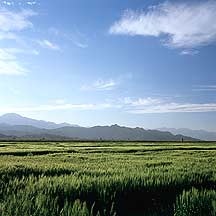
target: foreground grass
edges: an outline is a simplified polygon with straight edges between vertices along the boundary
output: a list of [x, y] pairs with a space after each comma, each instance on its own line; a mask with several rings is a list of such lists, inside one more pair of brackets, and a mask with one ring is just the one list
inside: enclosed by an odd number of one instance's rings
[[162, 143], [98, 142], [63, 142], [9, 143], [0, 143], [0, 215], [7, 216], [22, 216], [36, 215], [40, 216], [57, 215], [131, 215], [167, 216], [200, 215], [216, 216], [216, 143]]

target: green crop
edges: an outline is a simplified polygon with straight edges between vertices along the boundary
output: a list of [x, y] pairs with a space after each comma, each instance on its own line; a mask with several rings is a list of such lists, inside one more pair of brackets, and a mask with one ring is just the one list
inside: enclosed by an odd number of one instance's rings
[[78, 215], [85, 216], [112, 216], [116, 215], [131, 216], [137, 215], [158, 216], [208, 215], [215, 216], [216, 160], [216, 143], [177, 143], [105, 142], [22, 142], [0, 143], [0, 215], [5, 216], [74, 216]]

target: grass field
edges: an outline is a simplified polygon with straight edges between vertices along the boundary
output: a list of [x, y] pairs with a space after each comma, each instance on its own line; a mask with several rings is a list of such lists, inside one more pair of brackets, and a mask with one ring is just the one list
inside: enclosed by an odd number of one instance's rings
[[142, 215], [151, 216], [216, 216], [216, 143], [172, 143], [164, 142], [160, 143], [134, 142], [61, 142], [1, 142], [0, 147], [0, 216], [50, 216], [54, 215], [69, 216], [91, 216], [95, 215], [108, 216], [120, 215], [125, 216], [138, 216]]

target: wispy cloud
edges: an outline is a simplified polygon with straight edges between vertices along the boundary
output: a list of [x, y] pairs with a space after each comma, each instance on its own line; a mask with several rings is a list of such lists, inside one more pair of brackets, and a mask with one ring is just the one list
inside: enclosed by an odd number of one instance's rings
[[63, 104], [56, 104], [46, 105], [42, 105], [31, 107], [0, 107], [0, 112], [4, 113], [7, 112], [37, 112], [46, 111], [65, 110], [77, 110], [81, 111], [88, 110], [99, 110], [113, 108], [113, 105], [107, 103], [99, 104], [75, 104], [65, 103]]
[[215, 112], [216, 110], [216, 103], [181, 103], [166, 101], [155, 98], [142, 98], [134, 100], [130, 99], [131, 98], [126, 98], [125, 100], [125, 104], [124, 108], [127, 112], [136, 114], [155, 113], [178, 113], [199, 112]]
[[[118, 34], [134, 36], [136, 35], [145, 36], [149, 36], [165, 38], [162, 43], [171, 47], [176, 48], [190, 49], [195, 48], [216, 42], [216, 25], [214, 21], [216, 18], [216, 1], [210, 0], [211, 1], [183, 2], [165, 2], [165, 3], [150, 7], [147, 11], [133, 11], [129, 10], [125, 11], [123, 15], [120, 20], [114, 23], [111, 27], [109, 31], [112, 34]], [[183, 54], [189, 54], [188, 50], [187, 52], [183, 52]]]
[[112, 79], [106, 80], [105, 80], [100, 79], [95, 82], [91, 84], [87, 85], [83, 85], [81, 88], [81, 90], [90, 91], [88, 90], [93, 91], [108, 91], [112, 90], [117, 87], [118, 83]]
[[50, 27], [52, 28], [48, 28], [50, 29], [48, 30], [50, 34], [57, 36], [55, 37], [64, 38], [66, 40], [67, 40], [73, 43], [76, 47], [84, 49], [88, 48], [89, 44], [88, 46], [88, 37], [82, 33], [78, 30], [77, 29], [70, 33], [66, 33], [54, 27]]
[[[16, 40], [18, 39], [18, 35], [17, 35], [19, 32], [29, 28], [33, 28], [33, 25], [29, 18], [37, 14], [31, 10], [23, 10], [19, 12], [10, 11], [6, 9], [0, 9], [0, 40]], [[24, 54], [32, 54], [36, 54], [37, 50], [28, 51], [30, 53], [27, 53], [27, 51], [28, 50], [18, 49], [13, 47], [11, 48], [0, 48], [0, 74], [9, 75], [23, 75], [28, 73], [28, 69], [25, 68], [19, 60], [18, 62], [17, 54], [23, 53]], [[5, 1], [5, 5], [10, 3]]]
[[65, 99], [58, 99], [54, 100], [54, 103], [57, 104], [66, 104]]
[[78, 47], [83, 49], [88, 48], [88, 44], [79, 42], [77, 41], [73, 41], [74, 44]]
[[62, 36], [62, 32], [58, 29], [54, 27], [50, 27], [48, 30], [49, 33], [56, 36]]
[[27, 1], [26, 4], [28, 5], [32, 5], [30, 6], [35, 5], [38, 3], [35, 1]]
[[21, 91], [19, 89], [12, 87], [9, 88], [10, 93], [14, 95], [19, 96], [21, 95]]
[[23, 6], [25, 5], [34, 6], [40, 3], [37, 2], [39, 1], [21, 0], [23, 1], [11, 0], [6, 0], [8, 1], [4, 0], [0, 0], [0, 4], [4, 5], [5, 6], [17, 6], [15, 5]]
[[199, 51], [197, 50], [184, 50], [180, 52], [180, 55], [189, 55], [193, 56], [199, 54]]
[[196, 85], [198, 86], [194, 86], [193, 91], [201, 91], [199, 92], [204, 91], [216, 91], [216, 85]]
[[25, 29], [33, 27], [33, 25], [29, 18], [36, 15], [36, 13], [31, 10], [23, 10], [20, 12], [14, 12], [4, 9], [0, 9], [0, 34], [2, 33], [6, 34], [4, 33], [18, 32]]
[[200, 112], [216, 112], [216, 103], [192, 104], [184, 104], [172, 103], [169, 103], [165, 104], [161, 104], [156, 106], [146, 107], [138, 107], [135, 109], [129, 109], [128, 112], [131, 113], [139, 114], [152, 113], [187, 113], [191, 112], [195, 113]]
[[60, 48], [57, 44], [53, 44], [55, 43], [48, 41], [50, 40], [38, 40], [37, 43], [42, 47], [48, 49], [59, 51], [60, 49]]
[[25, 30], [34, 28], [33, 27], [33, 23], [30, 20], [30, 18], [38, 14], [31, 10], [24, 10], [24, 9], [20, 11], [14, 11], [3, 8], [1, 8], [0, 11], [0, 40], [14, 40], [17, 42], [23, 42], [20, 36], [20, 33]]
[[65, 34], [65, 38], [69, 40], [77, 47], [83, 49], [85, 49], [89, 47], [88, 42], [88, 41], [87, 37], [85, 37], [79, 34], [75, 33], [71, 34]]
[[9, 53], [14, 54], [22, 54], [35, 55], [39, 55], [39, 51], [34, 49], [32, 50], [33, 49], [28, 49], [14, 48], [5, 48], [2, 50], [4, 50]]
[[114, 109], [120, 112], [124, 112], [132, 114], [151, 114], [155, 113], [159, 114], [166, 113], [191, 113], [212, 112], [216, 112], [216, 103], [178, 103], [170, 101], [164, 101], [156, 98], [152, 98], [148, 97], [149, 98], [137, 98], [139, 99], [124, 98], [119, 100], [111, 101], [103, 103], [83, 103], [79, 104], [73, 103], [66, 103], [65, 100], [57, 100], [53, 102], [55, 103], [44, 105], [33, 106], [25, 107], [8, 107], [0, 106], [0, 112], [4, 113], [5, 112], [34, 112], [62, 110], [86, 111], [91, 110], [110, 110]]
[[145, 98], [139, 98], [135, 100], [134, 100], [129, 97], [127, 97], [123, 99], [123, 101], [126, 105], [137, 106], [146, 106], [160, 104], [161, 102], [161, 100], [159, 99], [149, 97]]
[[9, 32], [2, 32], [0, 29], [0, 40], [17, 40], [18, 42], [19, 38], [15, 33]]
[[4, 1], [6, 0], [0, 2], [1, 3], [8, 6], [14, 5], [14, 2], [12, 1]]
[[16, 56], [12, 53], [3, 49], [0, 49], [0, 74], [9, 75], [24, 75], [28, 73], [28, 69], [27, 69], [21, 65], [21, 63], [17, 60]]
[[70, 39], [74, 44], [75, 45], [80, 48], [84, 49], [88, 48], [88, 37], [83, 33], [76, 28], [74, 32], [74, 33], [69, 36]]

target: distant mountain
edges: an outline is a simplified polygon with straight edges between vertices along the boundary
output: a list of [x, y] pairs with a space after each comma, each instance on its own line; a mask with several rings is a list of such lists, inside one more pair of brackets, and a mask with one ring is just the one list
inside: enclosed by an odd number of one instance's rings
[[27, 125], [16, 125], [0, 124], [0, 133], [5, 135], [10, 136], [22, 137], [32, 135], [36, 136], [40, 135], [45, 134], [48, 129], [43, 129]]
[[0, 134], [0, 140], [5, 139], [14, 139], [16, 137], [12, 136], [8, 136], [3, 134]]
[[72, 125], [67, 123], [57, 124], [53, 122], [49, 122], [41, 120], [37, 120], [25, 117], [22, 116], [14, 113], [11, 113], [7, 114], [0, 116], [0, 124], [15, 125], [23, 125], [37, 127], [37, 128], [52, 129], [60, 128], [62, 127], [69, 126], [74, 127], [72, 126], [78, 127], [78, 125]]
[[197, 139], [208, 141], [216, 141], [216, 132], [211, 132], [203, 130], [195, 130], [184, 128], [178, 128], [180, 129], [172, 128], [160, 128], [157, 130], [164, 131], [168, 131], [175, 135], [177, 134], [181, 134], [185, 136], [188, 136], [193, 137]]
[[74, 138], [74, 137], [78, 137], [79, 139], [98, 140], [125, 140], [134, 141], [132, 140], [141, 141], [181, 141], [183, 137], [183, 139], [189, 141], [193, 141], [197, 140], [193, 138], [180, 135], [173, 135], [172, 133], [168, 132], [164, 132], [156, 130], [146, 130], [142, 128], [134, 128], [122, 127], [117, 125], [114, 125], [110, 126], [97, 126], [89, 128], [85, 128], [81, 127], [78, 128], [74, 127], [65, 127], [52, 130], [53, 133], [57, 135], [69, 137]]
[[[10, 137], [14, 137], [26, 139], [51, 139], [62, 140], [67, 139], [80, 140], [112, 140], [145, 141], [181, 141], [183, 137], [183, 139], [189, 141], [195, 141], [196, 139], [186, 136], [178, 135], [174, 135], [170, 132], [154, 130], [146, 130], [142, 128], [134, 128], [122, 127], [117, 125], [107, 126], [97, 126], [89, 128], [72, 126], [60, 127], [61, 124], [57, 124], [50, 122], [40, 121], [23, 117], [19, 115], [15, 114], [8, 114], [0, 117], [0, 134]], [[38, 124], [40, 126], [34, 126]]]

